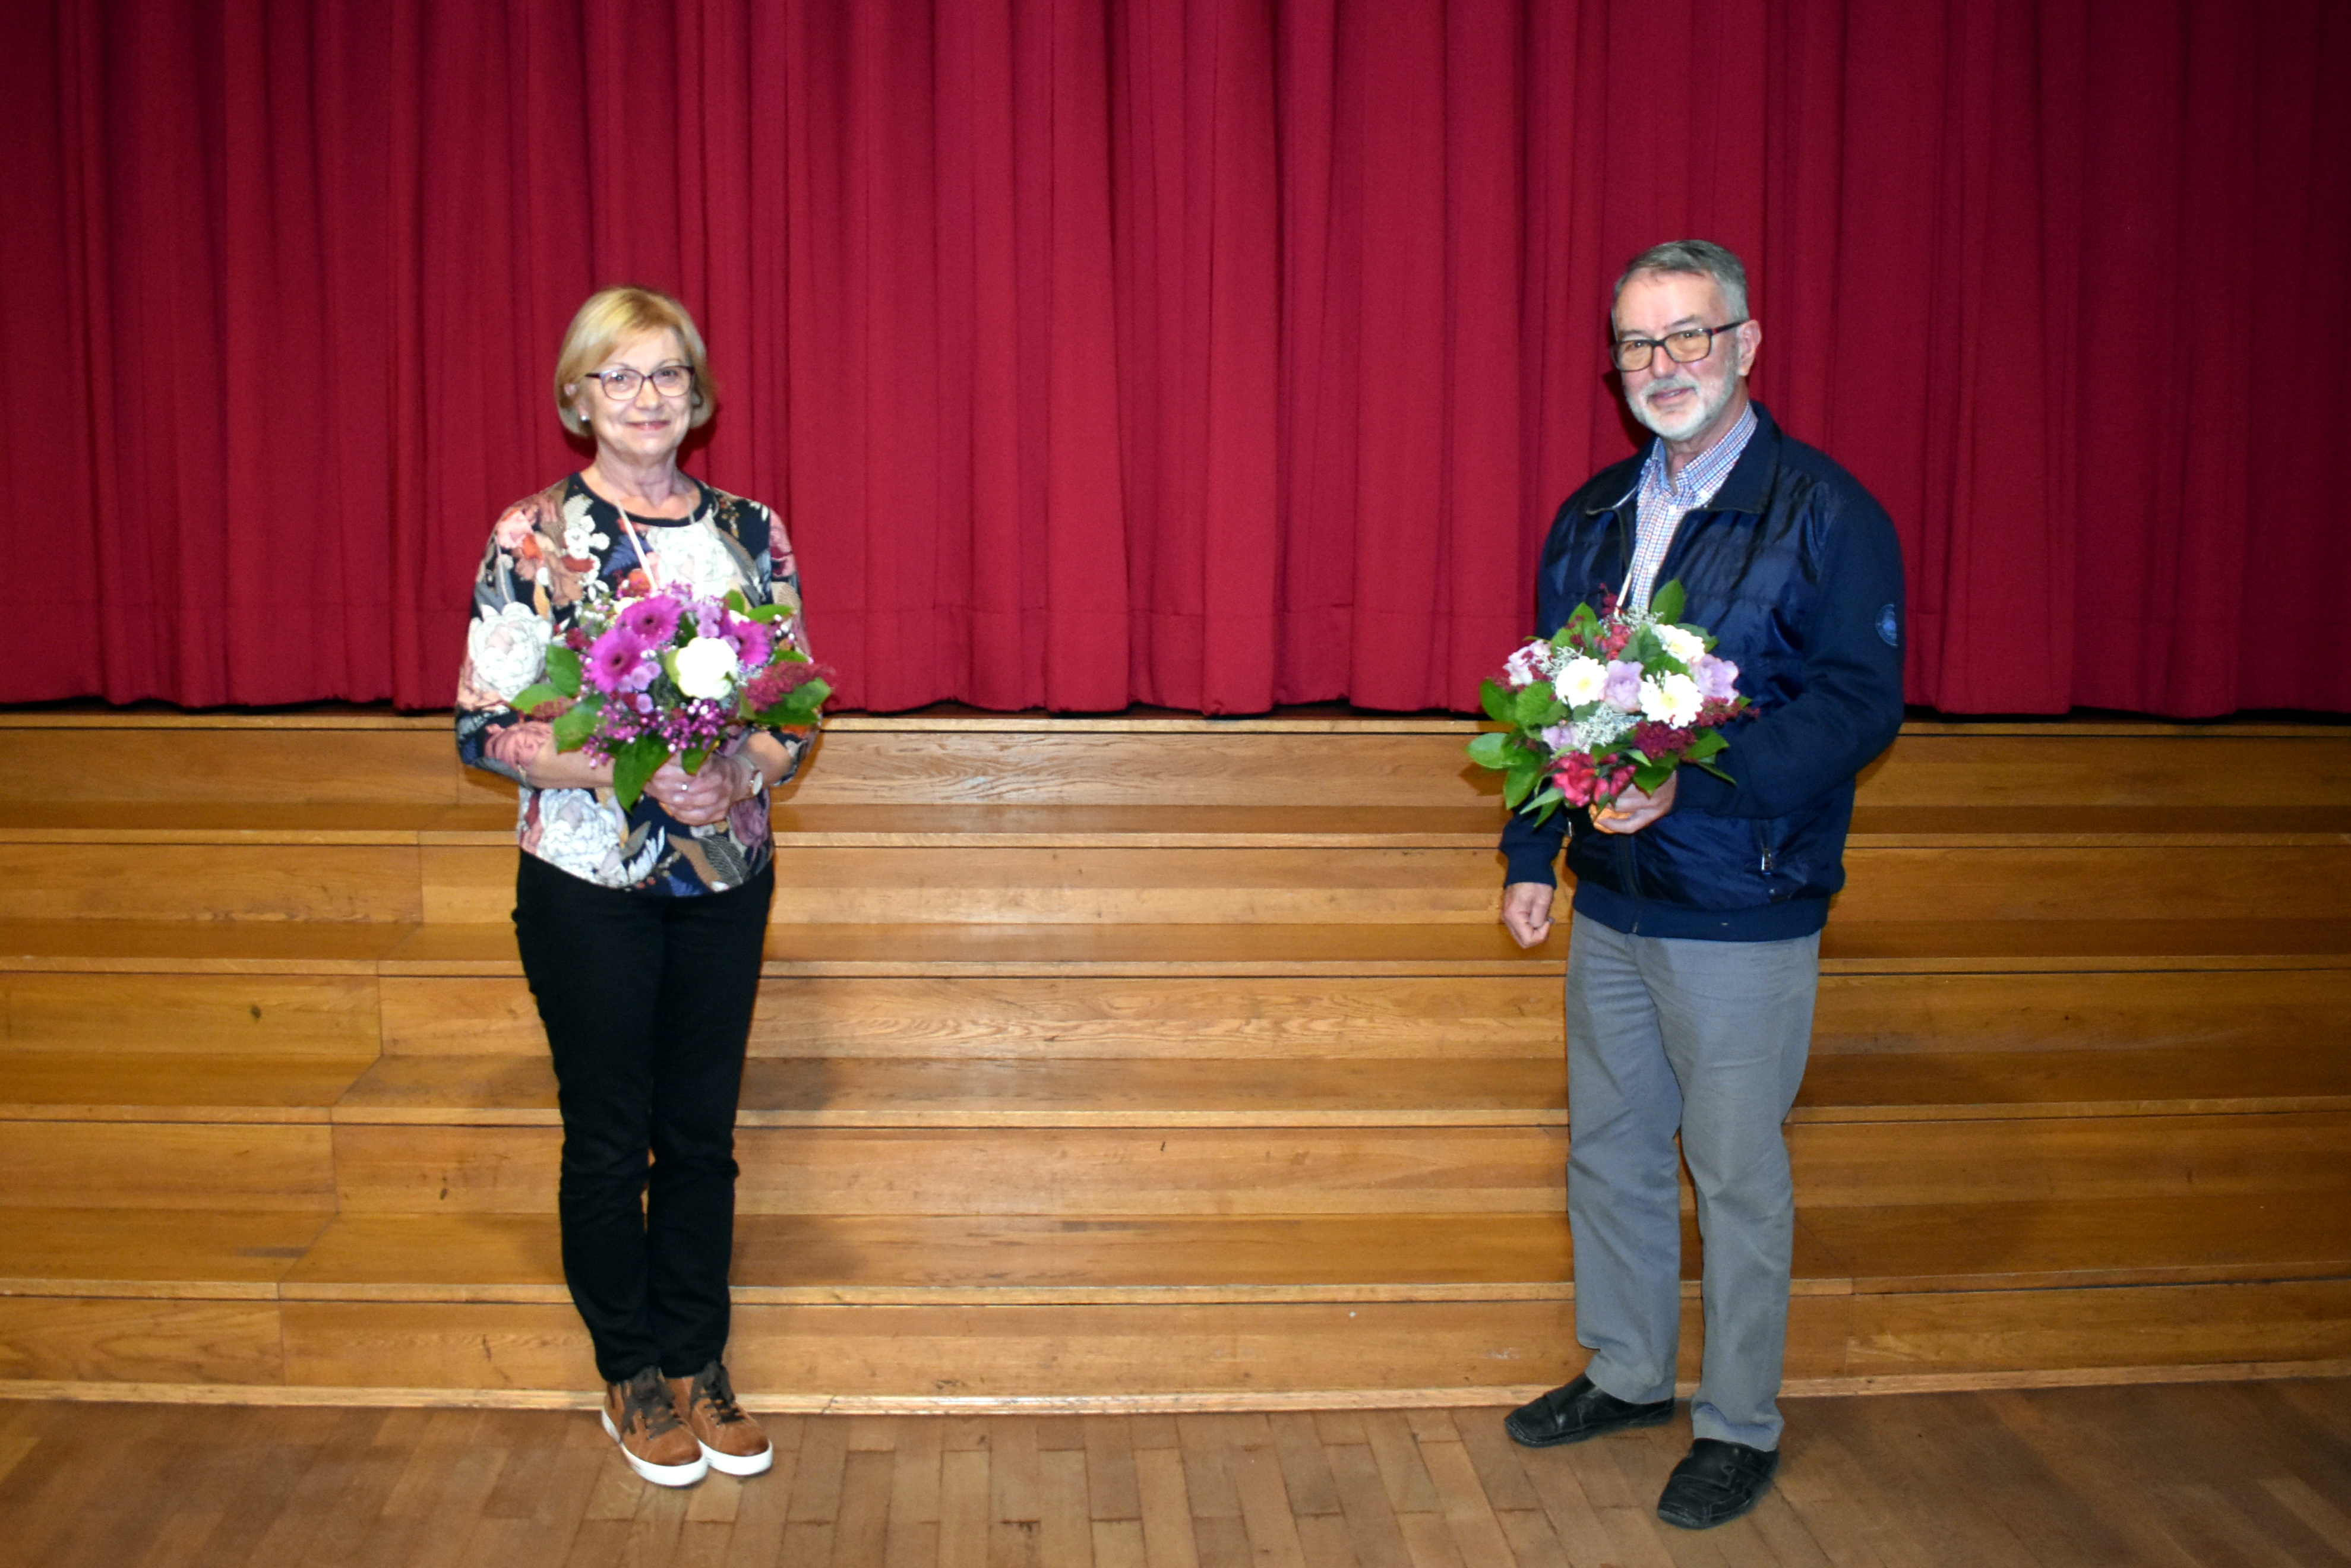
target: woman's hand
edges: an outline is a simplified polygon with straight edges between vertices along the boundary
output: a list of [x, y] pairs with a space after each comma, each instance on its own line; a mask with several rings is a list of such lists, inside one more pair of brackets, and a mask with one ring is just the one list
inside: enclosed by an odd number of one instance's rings
[[706, 758], [698, 772], [688, 775], [674, 758], [657, 769], [646, 785], [646, 791], [674, 819], [689, 826], [704, 826], [724, 820], [734, 803], [747, 793], [749, 779], [748, 768], [732, 756], [715, 754]]

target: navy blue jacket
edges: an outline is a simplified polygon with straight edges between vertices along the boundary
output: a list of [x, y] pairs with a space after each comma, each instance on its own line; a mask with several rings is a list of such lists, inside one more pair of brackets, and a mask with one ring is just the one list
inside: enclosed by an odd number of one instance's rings
[[[1681, 580], [1687, 597], [1681, 619], [1718, 636], [1717, 654], [1735, 661], [1755, 716], [1725, 727], [1728, 748], [1714, 760], [1737, 782], [1727, 784], [1693, 766], [1679, 769], [1675, 810], [1635, 834], [1601, 834], [1582, 810], [1562, 809], [1541, 827], [1514, 815], [1501, 837], [1510, 882], [1551, 883], [1561, 840], [1568, 835], [1577, 914], [1631, 935], [1748, 941], [1804, 936], [1824, 925], [1830, 896], [1844, 884], [1842, 857], [1858, 771], [1892, 741], [1903, 718], [1901, 629], [1905, 617], [1901, 554], [1889, 517], [1857, 481], [1820, 451], [1787, 437], [1758, 403], [1758, 428], [1708, 506], [1690, 511], [1677, 528], [1656, 581]], [[1538, 626], [1552, 634], [1577, 605], [1622, 587], [1631, 560], [1642, 453], [1602, 471], [1562, 505], [1544, 547], [1538, 580]]]

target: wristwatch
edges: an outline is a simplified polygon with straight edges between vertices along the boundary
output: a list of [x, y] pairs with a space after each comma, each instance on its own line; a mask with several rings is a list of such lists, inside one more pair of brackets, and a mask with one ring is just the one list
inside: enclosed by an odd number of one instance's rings
[[748, 768], [750, 777], [750, 787], [741, 799], [747, 800], [758, 798], [765, 784], [764, 768], [747, 753], [738, 754], [737, 760]]

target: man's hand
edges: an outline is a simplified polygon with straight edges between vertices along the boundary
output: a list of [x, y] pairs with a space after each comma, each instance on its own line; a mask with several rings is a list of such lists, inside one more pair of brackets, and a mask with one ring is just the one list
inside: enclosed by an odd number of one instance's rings
[[1636, 788], [1629, 789], [1618, 797], [1614, 806], [1591, 813], [1593, 826], [1603, 832], [1628, 834], [1638, 831], [1669, 812], [1673, 809], [1678, 773], [1669, 777], [1654, 796], [1646, 794]]
[[1507, 884], [1502, 899], [1501, 920], [1521, 947], [1537, 946], [1546, 939], [1553, 923], [1552, 915], [1554, 888], [1549, 883], [1524, 882]]

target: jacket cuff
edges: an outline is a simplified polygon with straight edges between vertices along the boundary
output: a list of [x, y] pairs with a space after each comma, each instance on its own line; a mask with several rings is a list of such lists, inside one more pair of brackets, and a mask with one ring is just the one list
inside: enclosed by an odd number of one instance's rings
[[1531, 842], [1513, 843], [1505, 850], [1507, 883], [1533, 883], [1555, 886], [1557, 882], [1554, 865], [1561, 845], [1554, 841], [1547, 846]]

